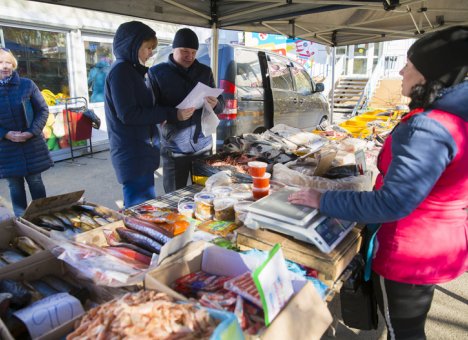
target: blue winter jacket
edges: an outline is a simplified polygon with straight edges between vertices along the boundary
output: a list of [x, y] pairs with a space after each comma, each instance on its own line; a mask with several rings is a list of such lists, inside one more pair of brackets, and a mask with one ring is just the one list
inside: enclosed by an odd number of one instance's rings
[[109, 138], [111, 159], [118, 181], [122, 184], [139, 176], [154, 172], [159, 166], [160, 155], [159, 150], [159, 136], [157, 124], [176, 116], [176, 108], [164, 108], [158, 105], [154, 106], [151, 92], [146, 86], [144, 77], [148, 69], [139, 63], [138, 51], [143, 41], [155, 35], [153, 30], [139, 22], [133, 21], [121, 25], [114, 38], [113, 49], [116, 59], [112, 66], [106, 79], [105, 96], [105, 112]]
[[[50, 168], [53, 164], [46, 144], [42, 135], [42, 131], [46, 123], [49, 112], [48, 107], [39, 90], [32, 80], [24, 78], [20, 78], [17, 72], [13, 72], [12, 80], [5, 85], [0, 87], [0, 178], [19, 177], [40, 173]], [[3, 137], [10, 131], [14, 131], [31, 132], [34, 136], [25, 142], [21, 143], [12, 142]], [[27, 126], [23, 103], [24, 102], [26, 107], [32, 108], [32, 119], [29, 127]]]
[[[384, 179], [384, 186], [379, 190], [370, 192], [330, 191], [324, 193], [321, 198], [320, 209], [322, 214], [337, 217], [345, 220], [369, 223], [379, 223], [396, 221], [410, 214], [427, 196], [447, 166], [458, 152], [465, 152], [465, 150], [457, 150], [454, 138], [443, 125], [428, 116], [430, 109], [409, 119], [407, 124], [399, 124], [392, 133], [392, 163]], [[439, 99], [434, 102], [431, 108], [455, 114], [468, 122], [468, 80], [462, 83], [446, 89], [439, 95]]]
[[[213, 75], [210, 67], [200, 63], [196, 60], [187, 70], [175, 63], [172, 53], [167, 60], [169, 61], [151, 67], [148, 74], [148, 78], [154, 93], [156, 102], [162, 105], [176, 107], [190, 92], [196, 85], [200, 82], [211, 87], [215, 87]], [[176, 153], [191, 154], [210, 147], [212, 143], [212, 136], [204, 136], [201, 130], [201, 121], [202, 109], [196, 110], [191, 118], [185, 121], [168, 121], [168, 123], [161, 126], [161, 145]], [[219, 115], [224, 109], [224, 101], [222, 96], [218, 96], [218, 105], [214, 108], [214, 112]]]

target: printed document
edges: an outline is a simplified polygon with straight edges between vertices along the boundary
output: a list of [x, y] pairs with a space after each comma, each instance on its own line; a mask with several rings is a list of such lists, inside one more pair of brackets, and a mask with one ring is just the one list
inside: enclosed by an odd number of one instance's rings
[[184, 109], [194, 107], [195, 109], [199, 109], [203, 107], [204, 102], [204, 98], [210, 96], [214, 97], [218, 97], [223, 91], [223, 89], [217, 88], [212, 88], [198, 81], [198, 83], [180, 104], [175, 107], [179, 109]]

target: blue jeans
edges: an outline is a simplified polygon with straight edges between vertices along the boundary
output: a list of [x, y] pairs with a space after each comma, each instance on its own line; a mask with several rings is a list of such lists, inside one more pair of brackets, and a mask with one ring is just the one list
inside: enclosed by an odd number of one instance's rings
[[123, 183], [123, 188], [124, 204], [125, 208], [128, 208], [154, 198], [156, 197], [154, 178], [154, 172], [146, 174], [132, 180]]
[[30, 175], [23, 177], [16, 177], [6, 178], [9, 184], [10, 194], [14, 212], [16, 217], [22, 216], [27, 206], [27, 200], [25, 187], [24, 180], [28, 183], [30, 193], [33, 200], [46, 197], [46, 191], [41, 177], [41, 173], [38, 174]]

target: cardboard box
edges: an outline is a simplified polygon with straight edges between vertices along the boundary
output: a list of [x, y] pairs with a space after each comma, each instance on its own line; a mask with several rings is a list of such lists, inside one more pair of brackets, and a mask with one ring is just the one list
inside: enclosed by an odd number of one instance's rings
[[[24, 263], [24, 260], [14, 268], [8, 271], [0, 273], [0, 280], [5, 279], [11, 279], [21, 281], [25, 280], [30, 281], [36, 280], [46, 275], [54, 275], [72, 283], [88, 289], [90, 293], [91, 300], [97, 303], [103, 303], [128, 292], [127, 290], [119, 288], [112, 288], [97, 286], [90, 281], [79, 278], [79, 274], [76, 270], [65, 263], [55, 258], [50, 252], [46, 251], [43, 257], [35, 257], [36, 262]], [[75, 319], [63, 324], [59, 327], [40, 337], [40, 339], [59, 339], [72, 331]], [[13, 338], [3, 322], [0, 318], [0, 335], [2, 339], [12, 340]]]
[[16, 263], [9, 264], [0, 268], [0, 274], [10, 271], [22, 266], [26, 266], [30, 264], [49, 257], [50, 253], [46, 250], [53, 246], [54, 243], [47, 237], [43, 234], [22, 224], [15, 219], [11, 218], [12, 219], [0, 222], [0, 249], [10, 249], [9, 243], [17, 236], [26, 236], [28, 237], [44, 249], [44, 250], [32, 255], [28, 256], [24, 259]]
[[319, 271], [319, 279], [324, 282], [331, 288], [334, 283], [339, 277], [354, 257], [360, 250], [363, 240], [363, 225], [357, 225], [342, 241], [335, 249], [328, 254], [321, 252], [318, 248], [311, 244], [297, 240], [292, 237], [272, 231], [263, 229], [254, 230], [246, 227], [237, 228], [237, 244], [241, 250], [256, 249], [265, 250], [269, 250], [277, 243], [281, 244], [285, 258]]
[[79, 203], [87, 204], [95, 206], [103, 210], [112, 217], [117, 220], [123, 219], [123, 215], [114, 210], [91, 202], [85, 201], [82, 197], [84, 193], [84, 190], [79, 191], [33, 200], [28, 206], [23, 216], [19, 220], [24, 224], [40, 232], [49, 237], [50, 237], [50, 232], [45, 229], [34, 224], [32, 220], [37, 216], [69, 208], [73, 205]]
[[[205, 243], [188, 245], [184, 250], [184, 255], [177, 260], [163, 265], [148, 273], [145, 278], [145, 289], [153, 289], [164, 292], [179, 299], [187, 300], [185, 297], [171, 289], [170, 285], [177, 279], [190, 273], [202, 270], [209, 273], [219, 275], [237, 276], [253, 269], [252, 264], [245, 262], [245, 256], [238, 253]], [[295, 285], [295, 294], [271, 324], [258, 338], [266, 340], [285, 339], [320, 339], [332, 322], [332, 317], [326, 305], [310, 282], [302, 281], [302, 285]]]

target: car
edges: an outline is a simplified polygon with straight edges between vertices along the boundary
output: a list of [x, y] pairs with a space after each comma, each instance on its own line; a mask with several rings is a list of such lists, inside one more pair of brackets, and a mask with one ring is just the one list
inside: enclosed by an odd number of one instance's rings
[[[329, 103], [323, 93], [324, 85], [313, 81], [303, 66], [289, 58], [272, 52], [240, 45], [220, 44], [218, 60], [218, 86], [224, 89], [225, 111], [219, 115], [220, 123], [217, 129], [217, 145], [220, 146], [228, 137], [241, 135], [245, 133], [260, 133], [280, 123], [307, 130], [311, 130], [328, 119], [330, 111]], [[209, 66], [210, 62], [210, 46], [206, 44], [200, 44], [197, 54], [198, 61]], [[154, 61], [154, 65], [166, 61], [172, 50], [171, 46], [166, 46], [157, 52]]]

